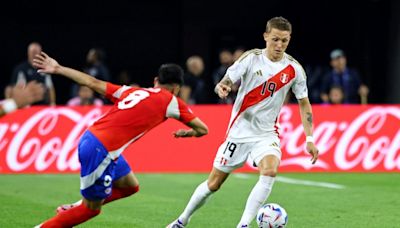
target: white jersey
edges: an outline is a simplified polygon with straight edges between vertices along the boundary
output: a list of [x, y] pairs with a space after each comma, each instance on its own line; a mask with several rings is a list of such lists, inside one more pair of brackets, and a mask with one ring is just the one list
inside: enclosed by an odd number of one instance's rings
[[237, 142], [250, 142], [265, 139], [270, 134], [275, 132], [277, 135], [277, 119], [287, 94], [291, 88], [297, 99], [301, 99], [307, 97], [306, 75], [300, 64], [292, 57], [285, 53], [281, 61], [273, 62], [267, 58], [266, 49], [254, 49], [244, 53], [231, 67], [229, 67], [226, 74], [234, 84], [241, 79], [241, 83], [232, 111], [230, 121], [227, 132], [227, 139]]

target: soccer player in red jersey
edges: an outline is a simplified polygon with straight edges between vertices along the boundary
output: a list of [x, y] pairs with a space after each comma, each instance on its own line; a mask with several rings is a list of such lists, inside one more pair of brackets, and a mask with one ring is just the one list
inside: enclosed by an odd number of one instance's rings
[[82, 72], [61, 65], [56, 61], [43, 52], [34, 58], [34, 66], [38, 68], [38, 72], [43, 73], [62, 75], [90, 88], [114, 102], [113, 107], [104, 115], [85, 131], [79, 142], [78, 149], [79, 160], [81, 164], [81, 170], [80, 187], [83, 198], [82, 203], [78, 203], [62, 211], [52, 218], [37, 226], [42, 228], [51, 227], [72, 227], [82, 223], [98, 215], [103, 204], [132, 195], [139, 190], [139, 183], [126, 161], [121, 154], [128, 146], [156, 126], [162, 123], [168, 118], [174, 118], [190, 127], [189, 131], [181, 129], [173, 133], [175, 137], [199, 137], [208, 133], [208, 128], [199, 118], [194, 115], [183, 101], [176, 97], [183, 82], [183, 69], [175, 64], [165, 64], [160, 66], [158, 76], [154, 79], [155, 84], [154, 88], [137, 88], [115, 85], [95, 78]]

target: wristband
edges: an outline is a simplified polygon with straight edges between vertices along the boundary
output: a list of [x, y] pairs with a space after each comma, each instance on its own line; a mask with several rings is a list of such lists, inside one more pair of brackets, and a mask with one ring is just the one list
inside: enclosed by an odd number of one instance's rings
[[314, 143], [314, 139], [313, 136], [306, 136], [306, 142], [308, 143], [309, 142]]
[[4, 100], [2, 104], [1, 103], [2, 107], [2, 108], [5, 113], [9, 113], [14, 111], [18, 108], [17, 105], [13, 99], [7, 99], [5, 100]]

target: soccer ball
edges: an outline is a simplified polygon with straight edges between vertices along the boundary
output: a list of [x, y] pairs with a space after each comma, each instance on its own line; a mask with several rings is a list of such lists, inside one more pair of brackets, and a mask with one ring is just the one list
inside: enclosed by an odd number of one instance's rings
[[283, 228], [287, 225], [288, 221], [288, 216], [284, 208], [277, 204], [273, 203], [269, 203], [262, 206], [258, 211], [256, 220], [259, 228]]

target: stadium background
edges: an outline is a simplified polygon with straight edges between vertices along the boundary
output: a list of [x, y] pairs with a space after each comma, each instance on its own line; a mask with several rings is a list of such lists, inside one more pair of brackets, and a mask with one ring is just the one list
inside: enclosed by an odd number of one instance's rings
[[[102, 47], [107, 53], [106, 62], [113, 75], [126, 68], [144, 86], [150, 86], [160, 63], [175, 62], [183, 65], [188, 55], [199, 54], [204, 58], [208, 75], [218, 64], [218, 52], [220, 48], [232, 48], [242, 44], [247, 48], [264, 47], [262, 36], [268, 18], [280, 15], [288, 18], [294, 26], [293, 37], [288, 52], [304, 64], [319, 65], [328, 64], [330, 50], [340, 47], [346, 51], [350, 65], [358, 68], [371, 91], [369, 102], [378, 105], [342, 106], [315, 106], [315, 130], [326, 127], [327, 131], [315, 131], [316, 143], [325, 149], [330, 139], [346, 141], [350, 130], [354, 133], [345, 151], [336, 149], [341, 143], [330, 143], [331, 148], [321, 155], [320, 160], [328, 163], [329, 167], [308, 169], [309, 156], [301, 151], [304, 135], [290, 135], [301, 128], [297, 105], [285, 106], [282, 111], [294, 113], [282, 119], [288, 131], [284, 151], [285, 161], [293, 161], [292, 170], [282, 165], [280, 174], [268, 201], [280, 203], [289, 213], [289, 227], [303, 228], [316, 227], [369, 227], [399, 227], [400, 219], [398, 212], [400, 186], [399, 182], [400, 158], [399, 104], [400, 98], [400, 2], [394, 0], [338, 1], [281, 1], [277, 0], [217, 1], [185, 0], [177, 1], [44, 1], [14, 0], [0, 6], [1, 44], [0, 90], [7, 85], [14, 65], [26, 58], [26, 47], [33, 40], [40, 42], [46, 51], [66, 65], [80, 69], [84, 64], [87, 51], [93, 47]], [[88, 123], [87, 113], [100, 114], [108, 108], [77, 107], [73, 108], [60, 106], [56, 108], [38, 107], [21, 110], [2, 118], [0, 122], [0, 227], [31, 227], [54, 215], [55, 206], [79, 200], [79, 163], [71, 157], [80, 132], [85, 126], [79, 122]], [[135, 144], [129, 154], [134, 169], [141, 183], [139, 194], [106, 206], [101, 215], [79, 227], [163, 227], [181, 212], [195, 187], [206, 178], [215, 150], [223, 136], [227, 124], [230, 106], [193, 106], [213, 129], [208, 136], [198, 139], [173, 139], [169, 133], [182, 125], [172, 120], [152, 131]], [[248, 193], [258, 178], [258, 173], [248, 166], [241, 169], [247, 173], [235, 173], [229, 178], [221, 191], [192, 219], [190, 227], [233, 227], [241, 215]], [[64, 104], [68, 98], [71, 81], [54, 76], [58, 104]], [[336, 155], [340, 151], [347, 162], [337, 163]], [[147, 153], [159, 152], [157, 164]], [[161, 168], [173, 173], [158, 173], [161, 163], [166, 165]], [[65, 157], [58, 156], [59, 147], [63, 147]], [[180, 172], [178, 168], [199, 172], [195, 173]], [[299, 166], [298, 158], [303, 158], [303, 166]], [[26, 135], [20, 133], [23, 127]], [[181, 165], [181, 159], [188, 161]]]
[[[293, 38], [287, 51], [305, 65], [327, 65], [329, 61], [329, 52], [335, 48], [343, 48], [348, 55], [349, 65], [359, 68], [364, 82], [371, 88], [369, 103], [400, 103], [400, 92], [397, 88], [400, 83], [400, 69], [398, 65], [400, 59], [400, 2], [392, 0], [341, 1], [280, 1], [276, 0], [262, 1], [202, 1], [198, 0], [190, 1], [108, 1], [39, 1], [18, 0], [6, 2], [8, 6], [2, 6], [0, 10], [0, 23], [2, 30], [0, 40], [2, 48], [0, 75], [1, 90], [9, 81], [14, 65], [26, 58], [26, 47], [33, 39], [43, 44], [43, 49], [66, 65], [79, 68], [84, 65], [86, 53], [92, 47], [103, 47], [107, 55], [106, 62], [114, 76], [122, 69], [128, 69], [141, 85], [150, 86], [160, 64], [167, 62], [176, 62], [183, 65], [186, 58], [196, 53], [205, 59], [207, 76], [218, 66], [218, 51], [222, 48], [233, 48], [240, 44], [249, 49], [254, 48], [263, 48], [265, 44], [262, 38], [266, 21], [271, 17], [280, 15], [288, 18], [293, 24]], [[65, 104], [68, 98], [68, 87], [72, 82], [65, 79], [54, 77], [57, 91], [57, 104]]]

